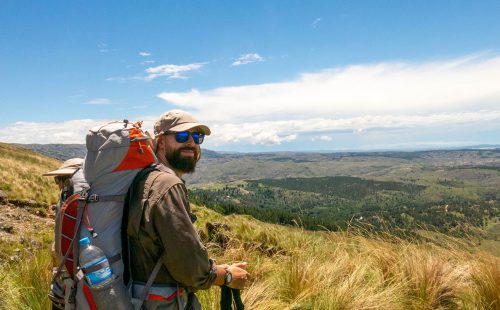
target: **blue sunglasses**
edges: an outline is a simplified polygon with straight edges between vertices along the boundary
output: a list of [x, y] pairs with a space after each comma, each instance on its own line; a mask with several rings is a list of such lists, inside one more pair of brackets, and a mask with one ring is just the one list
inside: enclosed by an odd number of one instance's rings
[[176, 132], [175, 134], [176, 142], [180, 143], [184, 143], [187, 141], [188, 141], [190, 135], [191, 135], [195, 144], [202, 144], [205, 136], [203, 133], [195, 132], [191, 132], [193, 133], [186, 131], [182, 132]]

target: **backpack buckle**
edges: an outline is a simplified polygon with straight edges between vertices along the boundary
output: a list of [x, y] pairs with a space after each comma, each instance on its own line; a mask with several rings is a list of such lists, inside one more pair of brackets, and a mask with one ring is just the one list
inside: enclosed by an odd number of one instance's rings
[[86, 201], [89, 195], [89, 191], [85, 189], [84, 191], [83, 189], [79, 195], [79, 198], [77, 199], [81, 200]]
[[99, 200], [99, 196], [96, 194], [90, 194], [92, 195], [88, 196], [87, 201], [90, 202], [98, 202]]

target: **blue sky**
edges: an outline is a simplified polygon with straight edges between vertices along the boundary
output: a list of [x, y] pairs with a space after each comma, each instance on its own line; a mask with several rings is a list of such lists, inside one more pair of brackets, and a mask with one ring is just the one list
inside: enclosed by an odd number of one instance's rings
[[349, 150], [434, 148], [481, 144], [500, 144], [500, 1], [92, 1], [17, 1], [2, 0], [0, 7], [0, 141], [23, 143], [84, 143], [88, 128], [115, 119], [143, 120], [145, 129], [151, 129], [154, 120], [164, 111], [178, 109], [189, 111], [212, 128], [213, 134], [205, 140], [205, 148], [227, 151]]

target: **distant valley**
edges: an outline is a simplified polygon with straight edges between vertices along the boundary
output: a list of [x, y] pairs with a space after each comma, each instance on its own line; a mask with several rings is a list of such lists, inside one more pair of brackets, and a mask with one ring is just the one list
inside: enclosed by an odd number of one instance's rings
[[[202, 157], [195, 173], [186, 177], [191, 200], [198, 204], [205, 205], [224, 214], [238, 213], [247, 214], [268, 222], [302, 226], [308, 229], [344, 230], [351, 224], [373, 229], [397, 231], [412, 235], [421, 228], [435, 230], [460, 237], [466, 236], [494, 241], [500, 239], [499, 207], [500, 195], [500, 149], [490, 149], [415, 151], [411, 152], [317, 153], [295, 152], [265, 153], [227, 153], [202, 150]], [[24, 145], [36, 151], [52, 157], [63, 159], [85, 155], [85, 145]]]
[[[446, 168], [463, 168], [480, 167], [486, 169], [500, 169], [500, 147], [491, 149], [476, 149], [421, 151], [353, 152], [333, 152], [329, 153], [297, 152], [251, 153], [240, 153], [218, 152], [202, 149], [202, 157], [194, 174], [186, 176], [189, 185], [227, 182], [248, 179], [268, 179], [295, 177], [352, 176], [371, 178], [396, 179], [412, 177], [430, 169], [437, 171]], [[44, 155], [61, 160], [65, 160], [74, 157], [84, 157], [87, 151], [84, 144], [24, 144], [19, 146], [27, 148]]]

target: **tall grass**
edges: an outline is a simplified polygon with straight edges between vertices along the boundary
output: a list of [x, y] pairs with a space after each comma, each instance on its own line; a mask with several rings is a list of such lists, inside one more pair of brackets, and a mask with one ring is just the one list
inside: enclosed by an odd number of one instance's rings
[[[231, 239], [225, 250], [212, 244], [212, 252], [219, 262], [229, 262], [243, 260], [250, 262], [249, 269], [254, 278], [253, 284], [242, 293], [248, 309], [482, 309], [499, 309], [500, 283], [500, 259], [486, 253], [471, 253], [467, 243], [442, 235], [439, 245], [400, 238], [385, 234], [361, 234], [355, 230], [341, 233], [305, 231], [299, 228], [293, 228], [261, 223], [239, 216], [217, 217], [212, 214], [207, 218], [232, 225], [232, 231], [227, 234]], [[204, 306], [208, 309], [217, 309], [211, 298], [209, 303], [204, 300]], [[265, 250], [270, 247], [277, 251], [272, 256]], [[198, 208], [196, 212], [207, 213], [206, 209]], [[212, 298], [219, 298], [216, 294], [210, 292]]]
[[[387, 235], [360, 235], [354, 231], [338, 233], [305, 231], [298, 227], [294, 228], [262, 223], [245, 216], [223, 216], [205, 208], [193, 206], [199, 218], [198, 229], [203, 230], [207, 221], [225, 223], [231, 226], [231, 231], [223, 232], [229, 239], [224, 245], [208, 241], [207, 246], [212, 256], [221, 264], [247, 260], [252, 277], [252, 284], [241, 293], [246, 309], [266, 310], [301, 309], [323, 309], [327, 310], [346, 309], [499, 309], [500, 283], [500, 258], [484, 253], [472, 253], [469, 249], [460, 247], [460, 243], [443, 235], [439, 245], [402, 239]], [[44, 237], [37, 251], [24, 253], [17, 262], [6, 263], [0, 267], [0, 309], [48, 309], [49, 305], [46, 296], [50, 275], [50, 254], [48, 237]], [[204, 309], [219, 309], [220, 288], [197, 292]]]
[[472, 264], [471, 273], [471, 278], [475, 293], [470, 294], [473, 305], [479, 305], [484, 309], [500, 309], [500, 264], [498, 259], [488, 256], [482, 256]]
[[51, 248], [50, 233], [46, 231], [32, 238], [26, 237], [29, 242], [22, 245], [18, 253], [13, 255], [11, 261], [4, 262], [0, 264], [0, 309], [10, 310], [13, 309], [50, 309], [50, 304], [47, 295], [51, 277], [51, 265], [52, 261]]

